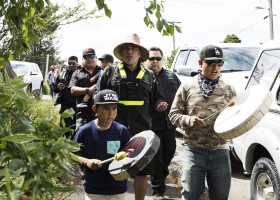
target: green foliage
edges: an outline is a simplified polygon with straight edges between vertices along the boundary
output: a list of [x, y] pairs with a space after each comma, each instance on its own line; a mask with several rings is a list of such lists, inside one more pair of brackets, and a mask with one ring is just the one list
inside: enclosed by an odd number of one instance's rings
[[18, 77], [12, 80], [5, 76], [6, 83], [1, 75], [0, 84], [0, 103], [1, 101], [0, 114], [1, 118], [0, 125], [0, 199], [19, 199], [20, 196], [25, 195], [37, 199], [53, 199], [62, 192], [69, 192], [72, 188], [60, 184], [59, 177], [70, 178], [64, 176], [69, 174], [71, 161], [76, 157], [70, 152], [76, 152], [79, 148], [77, 144], [62, 136], [65, 132], [69, 131], [69, 127], [59, 128], [59, 115], [52, 102], [37, 101], [23, 91], [22, 77]]
[[227, 35], [223, 42], [224, 43], [241, 43], [241, 40], [234, 34], [230, 34], [232, 35]]
[[177, 53], [179, 49], [178, 47], [177, 49], [176, 49], [172, 51], [170, 56], [166, 58], [166, 63], [165, 61], [167, 68], [171, 68], [172, 64]]
[[46, 82], [44, 82], [43, 85], [42, 91], [44, 95], [50, 95], [50, 87], [48, 83]]
[[[182, 32], [180, 27], [175, 24], [174, 22], [170, 21], [168, 21], [162, 17], [162, 14], [164, 11], [163, 1], [151, 0], [149, 2], [149, 6], [147, 7], [145, 7], [146, 14], [144, 18], [144, 22], [147, 27], [151, 28], [155, 28], [164, 36], [174, 35], [174, 34], [175, 29], [178, 33], [181, 33]], [[150, 18], [155, 17], [156, 19], [156, 26], [154, 23], [152, 19]]]

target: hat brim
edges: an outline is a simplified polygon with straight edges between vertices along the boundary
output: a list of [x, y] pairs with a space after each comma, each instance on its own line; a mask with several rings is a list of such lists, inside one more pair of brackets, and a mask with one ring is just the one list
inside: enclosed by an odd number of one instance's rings
[[211, 57], [207, 58], [202, 59], [204, 60], [226, 60], [226, 59], [219, 57]]
[[149, 57], [149, 51], [144, 47], [134, 43], [124, 43], [120, 44], [115, 47], [113, 52], [114, 54], [118, 59], [123, 61], [123, 47], [127, 45], [132, 45], [130, 44], [137, 46], [141, 49], [141, 56], [139, 60], [141, 62], [142, 62], [146, 61]]
[[94, 104], [96, 105], [100, 105], [113, 104], [121, 104], [118, 102], [101, 102], [99, 103]]

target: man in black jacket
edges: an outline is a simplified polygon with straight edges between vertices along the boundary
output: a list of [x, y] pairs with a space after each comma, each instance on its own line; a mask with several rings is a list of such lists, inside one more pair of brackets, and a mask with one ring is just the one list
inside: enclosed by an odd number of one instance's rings
[[152, 129], [160, 139], [160, 146], [153, 160], [154, 164], [154, 169], [151, 175], [151, 181], [154, 199], [164, 199], [164, 194], [166, 189], [165, 180], [169, 172], [168, 167], [171, 161], [174, 156], [176, 148], [176, 138], [175, 140], [176, 127], [172, 125], [170, 121], [168, 116], [173, 100], [178, 89], [181, 83], [176, 74], [169, 70], [163, 68], [163, 53], [161, 49], [157, 47], [151, 47], [149, 50], [149, 57], [146, 63], [148, 68], [154, 72], [161, 94], [164, 96], [164, 100], [169, 107], [163, 112], [153, 112], [152, 119]]
[[[151, 130], [152, 123], [152, 110], [163, 111], [168, 108], [161, 98], [162, 97], [158, 90], [154, 75], [152, 71], [141, 66], [141, 64], [149, 57], [149, 53], [147, 49], [140, 45], [140, 37], [135, 33], [128, 36], [126, 42], [117, 45], [114, 50], [114, 55], [121, 61], [118, 67], [112, 66], [107, 67], [101, 79], [100, 89], [111, 89], [118, 93], [120, 102], [118, 106], [118, 114], [116, 118], [116, 121], [124, 125], [128, 128], [130, 135], [133, 136], [144, 130]], [[144, 200], [148, 185], [147, 176], [151, 174], [152, 168], [148, 165], [138, 174], [134, 178], [134, 184], [135, 200]]]
[[[78, 65], [78, 58], [75, 56], [70, 56], [68, 60], [68, 65], [67, 67], [62, 69], [56, 80], [55, 86], [54, 88], [54, 92], [59, 94], [58, 95], [55, 104], [61, 104], [61, 107], [59, 113], [63, 113], [66, 109], [70, 109], [72, 108], [75, 112], [73, 115], [73, 117], [69, 117], [64, 119], [65, 125], [65, 127], [69, 127], [73, 130], [66, 133], [66, 136], [71, 138], [73, 137], [73, 133], [75, 129], [76, 119], [76, 97], [72, 95], [70, 89], [68, 88], [73, 72], [77, 69]], [[63, 126], [61, 120], [61, 126]]]

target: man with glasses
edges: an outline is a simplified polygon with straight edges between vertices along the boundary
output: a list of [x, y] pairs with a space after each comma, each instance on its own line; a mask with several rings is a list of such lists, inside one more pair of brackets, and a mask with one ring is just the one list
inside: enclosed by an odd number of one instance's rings
[[[128, 36], [125, 42], [116, 46], [114, 50], [114, 55], [121, 61], [119, 66], [109, 66], [105, 71], [101, 79], [100, 85], [100, 89], [111, 89], [118, 93], [120, 103], [118, 106], [118, 114], [116, 118], [116, 121], [126, 126], [131, 136], [131, 137], [145, 130], [151, 130], [151, 118], [152, 110], [164, 111], [166, 107], [165, 103], [162, 101], [153, 72], [141, 66], [140, 64], [149, 58], [149, 51], [144, 47], [140, 45], [140, 37], [135, 33]], [[144, 200], [148, 186], [148, 182], [147, 175], [150, 175], [152, 167], [148, 165], [139, 173], [134, 178], [134, 184], [135, 200]]]
[[[76, 96], [76, 99], [77, 105], [83, 102], [83, 97], [87, 94], [91, 96], [95, 93], [97, 80], [96, 78], [92, 83], [90, 80], [91, 78], [96, 77], [97, 77], [99, 72], [101, 68], [97, 64], [97, 59], [95, 51], [93, 48], [88, 48], [83, 51], [82, 66], [82, 67], [74, 72], [71, 79], [69, 86], [71, 90], [72, 95]], [[91, 121], [96, 118], [93, 112], [92, 113], [93, 99], [91, 98], [86, 102], [87, 106], [85, 107], [77, 107], [76, 122], [76, 130], [81, 126]]]
[[165, 182], [166, 178], [169, 173], [168, 167], [171, 161], [174, 156], [176, 148], [176, 141], [175, 137], [176, 127], [172, 125], [168, 117], [169, 111], [175, 95], [177, 90], [181, 83], [175, 73], [169, 70], [163, 68], [164, 61], [163, 60], [163, 53], [161, 49], [157, 47], [151, 47], [149, 50], [149, 57], [146, 63], [148, 68], [154, 72], [159, 87], [158, 87], [161, 93], [164, 97], [165, 105], [168, 108], [163, 112], [159, 112], [153, 111], [152, 120], [152, 129], [160, 139], [160, 146], [153, 160], [154, 164], [153, 172], [150, 176], [154, 199], [164, 199], [164, 195], [166, 188]]
[[[77, 68], [78, 66], [78, 58], [75, 56], [70, 56], [68, 60], [68, 65], [67, 67], [62, 69], [57, 78], [56, 81], [54, 88], [54, 92], [59, 94], [58, 95], [55, 104], [55, 105], [60, 104], [61, 104], [60, 110], [59, 113], [62, 114], [66, 109], [70, 109], [72, 108], [76, 113], [76, 97], [72, 95], [70, 89], [68, 88], [72, 75]], [[70, 131], [66, 133], [65, 134], [66, 137], [71, 138], [74, 136], [72, 135], [75, 129], [76, 118], [76, 114], [74, 114], [73, 117], [69, 117], [65, 118], [64, 117], [65, 127], [70, 127], [73, 131]], [[62, 128], [62, 121], [61, 121], [60, 124]]]
[[202, 72], [196, 76], [189, 82], [180, 86], [177, 92], [174, 100], [172, 104], [169, 116], [171, 122], [176, 126], [185, 130], [184, 140], [185, 148], [181, 181], [182, 185], [182, 199], [200, 199], [205, 190], [205, 178], [209, 189], [209, 198], [217, 200], [227, 200], [229, 195], [231, 180], [231, 167], [229, 149], [229, 145], [226, 140], [218, 135], [214, 129], [214, 124], [218, 114], [208, 118], [207, 117], [216, 112], [229, 103], [236, 94], [235, 90], [232, 86], [225, 83], [220, 74], [221, 69], [224, 63], [223, 53], [220, 47], [212, 45], [207, 45], [200, 53], [200, 60], [198, 61]]

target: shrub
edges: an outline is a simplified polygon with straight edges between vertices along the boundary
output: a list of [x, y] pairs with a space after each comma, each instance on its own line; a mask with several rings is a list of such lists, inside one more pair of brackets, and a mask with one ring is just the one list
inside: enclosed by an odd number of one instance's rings
[[44, 95], [50, 95], [50, 87], [47, 82], [44, 82], [43, 85], [43, 89], [42, 87], [43, 90], [42, 91]]
[[[1, 118], [0, 125], [0, 199], [18, 199], [21, 197], [26, 196], [32, 199], [55, 199], [59, 194], [70, 191], [73, 189], [59, 183], [59, 177], [64, 177], [70, 174], [70, 165], [73, 160], [77, 161], [77, 157], [70, 153], [79, 150], [79, 145], [62, 136], [71, 129], [66, 127], [62, 128], [59, 127], [59, 116], [53, 105], [53, 101], [47, 102], [36, 100], [23, 91], [22, 76], [11, 80], [7, 77], [3, 78], [1, 75], [0, 80], [0, 103], [1, 101], [0, 114]], [[70, 111], [66, 111], [63, 116], [70, 116], [74, 113]]]

